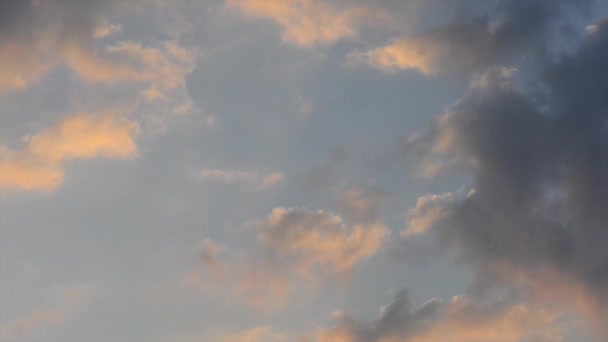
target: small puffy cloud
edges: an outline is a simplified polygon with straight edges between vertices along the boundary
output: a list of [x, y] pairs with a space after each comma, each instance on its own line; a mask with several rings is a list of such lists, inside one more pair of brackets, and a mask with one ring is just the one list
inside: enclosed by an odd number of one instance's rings
[[314, 273], [314, 267], [318, 267], [322, 270], [343, 274], [350, 272], [359, 261], [375, 254], [383, 244], [383, 239], [387, 232], [385, 227], [379, 224], [367, 226], [357, 225], [350, 228], [345, 225], [341, 217], [322, 211], [309, 211], [292, 208], [274, 208], [265, 221], [259, 222], [260, 228], [259, 239], [262, 246], [279, 260], [291, 260], [296, 272], [306, 276]]
[[349, 57], [351, 63], [365, 63], [376, 68], [387, 71], [397, 71], [410, 69], [417, 70], [426, 75], [431, 75], [436, 73], [436, 65], [440, 51], [439, 47], [422, 40], [395, 39], [387, 45], [375, 48], [366, 52], [358, 52], [352, 53]]
[[277, 23], [283, 30], [283, 40], [302, 47], [311, 47], [317, 45], [334, 43], [342, 39], [356, 37], [363, 22], [368, 21], [375, 21], [386, 17], [387, 13], [379, 9], [363, 6], [353, 6], [344, 8], [323, 0], [227, 0], [227, 7], [238, 10], [251, 17], [271, 20]]
[[105, 99], [96, 92], [98, 100], [113, 103], [131, 103], [132, 107], [146, 112], [148, 116], [155, 115], [159, 112], [170, 113], [181, 113], [194, 110], [185, 106], [191, 103], [185, 80], [193, 70], [198, 55], [195, 49], [186, 48], [171, 40], [164, 43], [147, 46], [129, 40], [117, 41], [111, 35], [125, 28], [119, 24], [111, 23], [106, 19], [122, 9], [124, 2], [112, 1], [78, 1], [77, 5], [71, 0], [54, 0], [44, 1], [24, 0], [3, 4], [0, 30], [0, 54], [4, 57], [0, 70], [0, 93], [24, 90], [54, 70], [64, 67], [75, 75], [72, 81], [84, 89], [100, 85], [125, 86], [124, 96]]
[[346, 219], [353, 223], [364, 224], [379, 223], [382, 221], [379, 206], [386, 196], [385, 190], [380, 186], [376, 184], [372, 184], [364, 187], [350, 187], [339, 192], [338, 200], [339, 211], [344, 215]]
[[410, 210], [407, 214], [407, 227], [403, 234], [404, 237], [408, 237], [425, 233], [435, 225], [435, 223], [444, 218], [448, 213], [446, 208], [450, 203], [454, 201], [454, 194], [449, 192], [437, 195], [433, 194], [420, 197], [418, 199], [415, 207]]
[[218, 245], [211, 240], [206, 239], [201, 241], [197, 247], [200, 257], [201, 262], [205, 268], [210, 270], [215, 276], [221, 276], [224, 271], [224, 264], [219, 255], [224, 251], [223, 247]]
[[0, 145], [0, 187], [22, 190], [52, 190], [58, 187], [63, 181], [64, 176], [63, 163], [74, 159], [111, 158], [131, 158], [137, 154], [137, 147], [134, 141], [134, 136], [138, 130], [137, 124], [112, 114], [104, 114], [94, 115], [78, 114], [65, 119], [54, 126], [26, 139], [25, 146], [18, 150], [11, 150], [7, 147]]
[[121, 31], [122, 31], [123, 27], [120, 25], [111, 23], [106, 20], [101, 20], [95, 28], [93, 35], [94, 39], [102, 39], [108, 37]]

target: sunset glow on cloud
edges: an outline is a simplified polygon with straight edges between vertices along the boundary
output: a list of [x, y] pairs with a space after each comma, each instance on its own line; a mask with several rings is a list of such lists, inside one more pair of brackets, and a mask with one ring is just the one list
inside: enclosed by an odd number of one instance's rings
[[598, 0], [174, 0], [0, 0], [0, 342], [108, 341], [203, 342], [601, 342], [608, 341], [608, 149], [608, 4]]

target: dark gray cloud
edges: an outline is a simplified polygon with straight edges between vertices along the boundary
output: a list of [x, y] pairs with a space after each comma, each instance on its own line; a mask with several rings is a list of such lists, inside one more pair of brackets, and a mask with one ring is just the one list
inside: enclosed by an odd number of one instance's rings
[[[466, 75], [470, 72], [501, 64], [511, 65], [534, 64], [538, 65], [546, 62], [550, 58], [558, 40], [568, 32], [575, 32], [572, 25], [576, 22], [573, 13], [588, 13], [593, 4], [592, 0], [575, 1], [569, 0], [550, 1], [546, 0], [521, 1], [517, 0], [500, 0], [484, 6], [473, 2], [456, 2], [449, 4], [440, 1], [432, 2], [435, 6], [428, 5], [436, 12], [440, 9], [448, 14], [446, 19], [434, 25], [425, 25], [415, 33], [393, 40], [389, 45], [372, 50], [366, 55], [370, 64], [380, 68], [397, 69], [415, 68], [427, 74], [435, 74], [448, 71]], [[355, 60], [361, 57], [355, 53]]]
[[[478, 267], [483, 277], [500, 275], [494, 284], [503, 285], [512, 281], [504, 272], [524, 274], [526, 284], [543, 281], [543, 274], [536, 274], [538, 270], [546, 270], [585, 288], [600, 304], [608, 302], [608, 250], [604, 247], [608, 237], [608, 100], [606, 96], [608, 80], [608, 21], [604, 20], [591, 29], [577, 52], [563, 57], [540, 72], [542, 77], [525, 88], [539, 91], [523, 91], [509, 80], [510, 71], [503, 69], [491, 70], [475, 79], [468, 94], [458, 101], [439, 118], [429, 135], [417, 141], [425, 141], [429, 150], [455, 156], [466, 162], [474, 176], [474, 191], [464, 198], [445, 204], [445, 212], [434, 224], [434, 229], [439, 232], [443, 245], [457, 251], [463, 259]], [[545, 282], [543, 286], [554, 286]]]

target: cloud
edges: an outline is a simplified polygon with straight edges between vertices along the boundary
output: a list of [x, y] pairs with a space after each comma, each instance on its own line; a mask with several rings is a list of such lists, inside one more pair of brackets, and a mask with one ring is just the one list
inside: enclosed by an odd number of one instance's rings
[[382, 216], [380, 212], [380, 205], [388, 196], [385, 190], [379, 184], [373, 183], [365, 186], [353, 186], [340, 190], [337, 199], [337, 204], [340, 212], [343, 214], [347, 221], [359, 224], [381, 224], [382, 220]]
[[285, 174], [281, 172], [273, 172], [264, 178], [260, 186], [262, 188], [268, 188], [280, 183], [282, 183], [285, 179]]
[[226, 337], [221, 341], [225, 342], [285, 342], [289, 341], [286, 335], [276, 332], [269, 326], [261, 326], [246, 331], [241, 333]]
[[366, 63], [371, 66], [386, 71], [397, 71], [409, 69], [413, 69], [427, 75], [431, 75], [436, 73], [436, 64], [441, 52], [440, 47], [422, 40], [395, 39], [387, 45], [375, 48], [366, 52], [356, 52], [349, 55], [350, 63]]
[[26, 138], [25, 145], [21, 149], [13, 151], [4, 146], [0, 146], [0, 187], [21, 190], [54, 190], [63, 182], [64, 175], [63, 164], [68, 161], [77, 159], [108, 158], [133, 158], [137, 153], [137, 147], [133, 139], [138, 130], [137, 124], [112, 114], [100, 114], [96, 115], [78, 114], [64, 120], [49, 128], [33, 136]]
[[322, 211], [309, 211], [292, 208], [275, 208], [264, 221], [258, 222], [260, 229], [259, 238], [261, 245], [278, 261], [287, 259], [294, 266], [293, 271], [303, 276], [310, 276], [314, 271], [313, 267], [318, 267], [322, 270], [328, 270], [340, 274], [345, 274], [351, 271], [358, 261], [369, 257], [375, 254], [382, 244], [386, 229], [380, 225], [362, 226], [358, 224], [349, 229], [343, 222], [341, 217]]
[[44, 324], [52, 324], [61, 323], [64, 319], [64, 314], [61, 310], [53, 309], [49, 310], [41, 309], [35, 312], [29, 316], [21, 319], [15, 322], [10, 325], [9, 329], [12, 334], [18, 335], [24, 333]]
[[299, 284], [314, 284], [323, 279], [337, 278], [343, 280], [347, 280], [357, 264], [375, 255], [382, 246], [387, 230], [382, 224], [358, 225], [347, 226], [341, 217], [329, 212], [280, 207], [273, 209], [266, 219], [255, 222], [258, 232], [258, 239], [264, 259], [245, 266], [242, 272], [246, 276], [238, 291], [255, 307], [267, 307], [271, 303], [275, 303], [280, 307]]
[[[586, 302], [600, 307], [599, 312], [588, 318], [606, 323], [607, 315], [608, 254], [601, 242], [607, 240], [608, 204], [603, 189], [608, 188], [608, 157], [604, 152], [608, 148], [606, 110], [608, 103], [602, 90], [608, 79], [603, 67], [608, 56], [608, 25], [604, 21], [597, 24], [597, 29], [592, 35], [586, 35], [579, 50], [543, 68], [532, 83], [519, 88], [511, 79], [514, 73], [501, 68], [489, 70], [474, 79], [467, 95], [460, 99], [437, 120], [424, 139], [429, 154], [447, 154], [463, 161], [472, 177], [475, 191], [468, 196], [448, 201], [436, 201], [434, 208], [438, 213], [422, 230], [439, 232], [442, 248], [455, 251], [479, 272], [485, 283], [495, 287], [516, 283], [527, 289], [534, 288], [539, 296], [559, 287], [560, 280], [585, 293]], [[568, 303], [571, 298], [556, 295], [552, 300]], [[448, 135], [450, 144], [439, 142]], [[537, 96], [538, 92], [546, 95], [540, 100]], [[511, 275], [503, 278], [500, 273]]]
[[446, 205], [454, 201], [454, 194], [449, 192], [438, 195], [427, 195], [418, 198], [416, 206], [409, 211], [407, 215], [407, 227], [403, 234], [404, 237], [409, 237], [414, 235], [423, 234], [433, 227], [436, 222], [444, 218], [447, 214]]
[[159, 46], [145, 46], [133, 41], [119, 41], [107, 38], [123, 28], [120, 24], [110, 24], [106, 18], [115, 13], [119, 7], [123, 12], [128, 5], [112, 1], [101, 2], [97, 1], [51, 0], [44, 1], [24, 0], [25, 1], [3, 2], [3, 23], [0, 27], [0, 53], [4, 56], [3, 63], [0, 67], [0, 93], [23, 90], [40, 80], [51, 71], [64, 66], [74, 74], [77, 82], [82, 82], [83, 86], [116, 84], [129, 85], [140, 93], [129, 99], [132, 102], [140, 102], [139, 95], [147, 102], [163, 103], [169, 108], [163, 108], [167, 113], [191, 103], [184, 79], [193, 71], [197, 55], [196, 51], [184, 48], [174, 41], [168, 41]]
[[[349, 208], [351, 214], [356, 208], [362, 211], [353, 217], [353, 221], [348, 223], [339, 215], [322, 210], [312, 211], [307, 209], [278, 207], [272, 210], [265, 218], [251, 222], [248, 226], [256, 229], [258, 234], [259, 257], [229, 255], [221, 262], [226, 274], [221, 283], [235, 284], [232, 291], [242, 297], [248, 305], [266, 310], [280, 308], [296, 289], [304, 289], [321, 281], [336, 279], [342, 281], [348, 280], [358, 264], [378, 253], [384, 244], [388, 230], [378, 218], [370, 219], [370, 213], [376, 212], [372, 191], [368, 191], [363, 195], [346, 195], [350, 198], [361, 196], [358, 200], [359, 205], [355, 208]], [[213, 254], [210, 271], [214, 272], [217, 250], [213, 248], [207, 248], [206, 258]]]
[[370, 342], [374, 341], [391, 342], [437, 342], [441, 341], [468, 342], [473, 341], [496, 342], [543, 341], [554, 341], [561, 340], [564, 326], [560, 326], [558, 321], [559, 313], [550, 307], [543, 307], [523, 302], [507, 300], [485, 303], [475, 302], [466, 296], [455, 296], [450, 302], [445, 304], [435, 298], [418, 307], [413, 306], [406, 291], [400, 291], [395, 296], [392, 302], [380, 310], [380, 315], [371, 322], [364, 322], [342, 312], [337, 315], [339, 320], [338, 324], [331, 328], [318, 332], [316, 340], [320, 342]]
[[542, 61], [550, 55], [551, 45], [558, 24], [566, 27], [566, 12], [573, 9], [587, 10], [592, 1], [582, 1], [562, 0], [558, 1], [540, 0], [524, 1], [508, 0], [500, 2], [488, 10], [476, 11], [472, 2], [470, 8], [461, 4], [464, 8], [459, 11], [460, 15], [431, 28], [392, 39], [389, 43], [363, 52], [356, 52], [350, 55], [351, 62], [362, 62], [379, 69], [387, 71], [395, 71], [413, 69], [430, 76], [447, 71], [467, 74], [471, 71], [480, 70], [496, 65], [520, 63], [522, 58]]
[[[128, 2], [100, 1], [51, 0], [2, 1], [2, 13], [0, 17], [0, 53], [4, 56], [0, 71], [0, 94], [9, 97], [13, 91], [23, 91], [55, 70], [67, 69], [75, 76], [68, 81], [75, 84], [76, 99], [67, 99], [66, 103], [74, 103], [75, 109], [69, 108], [66, 112], [98, 113], [111, 108], [121, 108], [121, 113], [114, 115], [77, 115], [28, 139], [21, 150], [14, 151], [3, 145], [0, 150], [2, 179], [0, 186], [26, 190], [44, 189], [49, 190], [57, 188], [64, 180], [63, 162], [74, 159], [85, 159], [97, 157], [118, 158], [132, 157], [137, 150], [132, 137], [139, 127], [129, 118], [142, 113], [145, 129], [148, 123], [159, 126], [164, 125], [164, 118], [169, 114], [181, 114], [197, 110], [190, 98], [185, 79], [193, 71], [197, 56], [196, 50], [183, 47], [174, 41], [166, 41], [157, 46], [145, 46], [129, 40], [118, 41], [111, 35], [126, 27], [108, 21], [120, 7], [122, 15], [128, 6], [135, 6], [134, 0]], [[121, 88], [119, 93], [108, 89], [108, 85]]]
[[79, 286], [81, 287], [68, 287], [60, 289], [56, 297], [57, 305], [47, 308], [41, 308], [22, 318], [15, 320], [4, 326], [0, 327], [0, 335], [5, 337], [9, 336], [14, 337], [26, 334], [45, 326], [61, 324], [85, 305], [90, 298], [92, 293], [91, 288]]
[[285, 173], [277, 171], [266, 175], [249, 171], [204, 168], [199, 173], [197, 178], [203, 181], [214, 182], [218, 182], [232, 184], [244, 183], [245, 184], [255, 185], [259, 189], [267, 189], [281, 183], [285, 180]]
[[223, 275], [225, 266], [223, 262], [220, 257], [220, 253], [224, 252], [224, 248], [216, 244], [211, 240], [205, 239], [199, 243], [198, 249], [200, 255], [200, 259], [204, 268], [210, 270], [215, 277], [219, 277]]
[[277, 23], [283, 30], [283, 40], [302, 47], [309, 47], [334, 43], [345, 38], [353, 38], [357, 37], [361, 24], [386, 18], [388, 14], [380, 9], [364, 6], [352, 6], [344, 8], [333, 4], [329, 1], [313, 0], [227, 0], [228, 7], [242, 12], [250, 17], [271, 20]]
[[72, 1], [41, 1], [26, 0], [11, 2], [3, 1], [2, 27], [0, 25], [0, 50], [6, 58], [0, 70], [1, 79], [0, 84], [0, 91], [25, 89], [30, 83], [36, 81], [53, 67], [63, 60], [78, 67], [87, 63], [91, 66], [98, 66], [102, 69], [101, 73], [107, 73], [113, 70], [110, 65], [102, 60], [94, 53], [94, 33], [102, 22], [98, 16], [104, 10], [91, 1], [84, 1], [78, 6], [73, 6]]

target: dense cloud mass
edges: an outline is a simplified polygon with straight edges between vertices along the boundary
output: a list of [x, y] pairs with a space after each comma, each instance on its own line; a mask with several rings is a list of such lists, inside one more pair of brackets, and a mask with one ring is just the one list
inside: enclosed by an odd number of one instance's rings
[[[65, 0], [0, 0], [0, 113], [2, 120], [0, 151], [0, 341], [83, 340], [305, 342], [539, 342], [608, 341], [608, 113], [608, 6], [599, 0]], [[393, 299], [386, 306], [376, 309], [388, 289]], [[122, 159], [121, 165], [107, 165], [109, 159]]]
[[[603, 20], [588, 34], [576, 54], [559, 57], [557, 62], [541, 70], [542, 78], [531, 86], [541, 88], [535, 95], [517, 88], [512, 79], [517, 72], [498, 69], [487, 71], [473, 81], [468, 94], [447, 110], [436, 122], [427, 142], [430, 154], [457, 155], [474, 174], [474, 191], [461, 200], [440, 204], [441, 216], [431, 221], [445, 246], [458, 250], [463, 259], [481, 269], [484, 277], [496, 277], [479, 281], [496, 285], [508, 283], [510, 278], [524, 277], [522, 281], [540, 291], [554, 287], [553, 281], [570, 282], [573, 287], [582, 286], [603, 306], [608, 298], [608, 254], [603, 244], [608, 238], [608, 202], [606, 198], [608, 166], [608, 104], [605, 94], [608, 78], [605, 62], [608, 58], [608, 24]], [[600, 311], [595, 319], [605, 322], [605, 314]], [[566, 296], [555, 300], [572, 301]]]

